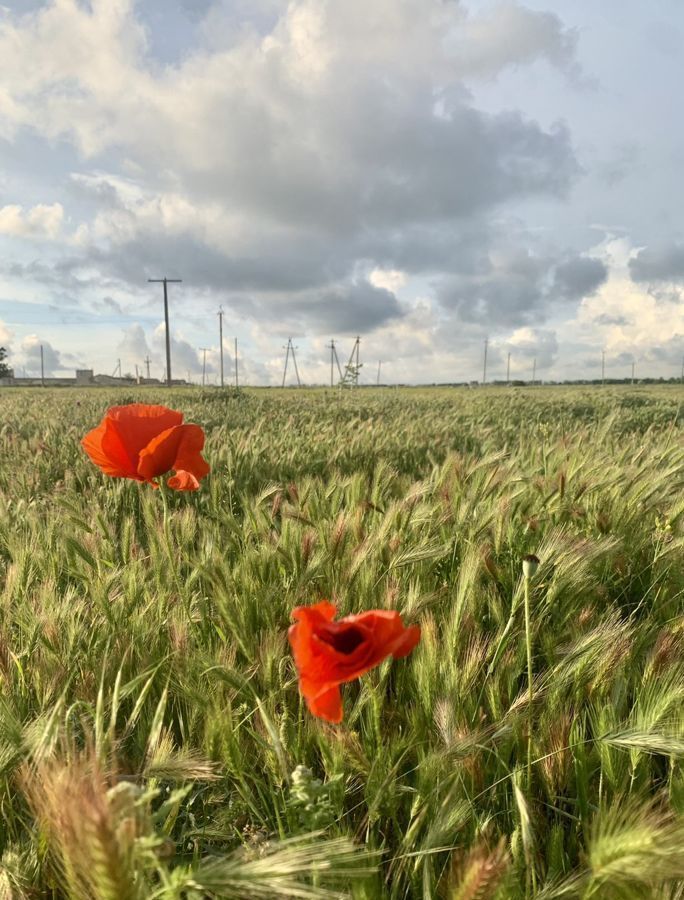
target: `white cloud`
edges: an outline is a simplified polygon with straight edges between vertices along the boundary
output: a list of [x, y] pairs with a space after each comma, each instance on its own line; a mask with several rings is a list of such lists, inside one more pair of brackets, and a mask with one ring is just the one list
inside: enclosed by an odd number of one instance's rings
[[35, 334], [28, 334], [20, 343], [20, 363], [27, 371], [29, 375], [36, 375], [41, 373], [41, 347], [42, 353], [43, 372], [47, 377], [64, 368], [60, 352], [48, 341]]
[[[154, 168], [157, 182], [178, 173], [197, 190], [214, 196], [219, 174], [223, 195], [233, 203], [282, 218], [282, 204], [298, 193], [300, 214], [314, 215], [317, 204], [333, 202], [349, 215], [388, 187], [378, 180], [380, 153], [395, 191], [403, 170], [413, 170], [412, 154], [431, 152], [436, 177], [445, 163], [441, 151], [464, 154], [472, 170], [470, 143], [483, 144], [478, 164], [487, 166], [490, 141], [496, 138], [496, 121], [480, 122], [471, 114], [461, 123], [464, 95], [446, 117], [434, 117], [435, 100], [448, 84], [464, 76], [463, 54], [450, 48], [444, 36], [469, 27], [458, 3], [444, 4], [436, 0], [348, 0], [343, 4], [329, 0], [296, 0], [286, 6], [269, 33], [260, 37], [249, 31], [229, 47], [194, 51], [179, 65], [157, 70], [148, 64], [145, 36], [129, 0], [95, 0], [89, 5], [60, 0], [29, 14], [0, 21], [0, 93], [5, 121], [14, 129], [33, 128], [50, 138], [69, 137], [87, 158], [112, 148], [125, 148], [131, 162]], [[491, 27], [485, 22], [467, 38], [471, 68], [477, 71], [486, 57], [489, 71], [509, 64], [511, 55], [520, 63], [544, 51], [554, 63], [572, 51], [563, 49], [569, 40], [557, 18], [507, 4], [505, 16], [539, 26], [531, 49], [524, 27], [506, 39], [506, 59], [492, 46]], [[527, 174], [550, 184], [551, 171], [533, 172], [535, 136], [527, 135]], [[470, 136], [450, 134], [449, 122], [454, 114], [456, 131], [469, 126]], [[509, 120], [505, 124], [527, 133], [529, 126]], [[495, 179], [486, 179], [494, 193], [503, 188]], [[376, 171], [374, 182], [365, 178], [369, 166]]]
[[395, 293], [406, 284], [407, 278], [406, 273], [399, 270], [385, 270], [377, 268], [370, 273], [368, 280], [375, 287], [382, 288]]
[[517, 66], [541, 58], [572, 74], [576, 74], [575, 49], [577, 34], [564, 28], [558, 16], [553, 12], [535, 11], [507, 0], [499, 3], [478, 15], [470, 16], [465, 15], [460, 27], [449, 34], [446, 39], [447, 44], [465, 77], [491, 78], [510, 66]]
[[64, 211], [61, 203], [55, 203], [51, 205], [39, 204], [27, 209], [15, 204], [0, 207], [0, 233], [13, 237], [22, 237], [56, 239], [60, 233], [64, 216]]
[[12, 342], [14, 336], [14, 332], [0, 320], [0, 346], [2, 346], [9, 351], [11, 342]]
[[493, 343], [492, 349], [498, 352], [498, 356], [500, 363], [507, 359], [507, 354], [511, 352], [511, 371], [512, 375], [518, 374], [525, 378], [530, 377], [530, 372], [536, 360], [537, 374], [541, 377], [543, 371], [553, 366], [557, 358], [559, 347], [557, 336], [555, 330], [525, 326], [514, 330], [507, 338], [498, 340]]
[[580, 306], [577, 322], [601, 337], [603, 345], [608, 355], [617, 356], [624, 353], [640, 355], [647, 354], [652, 347], [665, 345], [675, 336], [684, 337], [684, 305], [678, 287], [672, 284], [670, 296], [659, 297], [627, 278], [615, 275], [593, 296], [585, 299]]

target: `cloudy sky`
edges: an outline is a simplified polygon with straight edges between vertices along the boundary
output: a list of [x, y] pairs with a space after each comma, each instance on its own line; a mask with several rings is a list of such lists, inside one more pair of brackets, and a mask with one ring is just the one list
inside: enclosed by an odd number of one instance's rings
[[223, 306], [226, 373], [231, 372], [233, 337], [238, 337], [246, 381], [278, 384], [288, 336], [294, 338], [302, 380], [318, 383], [328, 378], [331, 337], [345, 359], [360, 334], [363, 381], [374, 382], [381, 359], [383, 381], [417, 383], [481, 378], [483, 341], [489, 339], [489, 378], [503, 377], [509, 352], [514, 376], [550, 378], [599, 376], [603, 349], [608, 376], [625, 377], [635, 360], [638, 374], [678, 375], [684, 353], [684, 186], [684, 120], [677, 102], [684, 76], [684, 4], [679, 0], [502, 0], [11, 0], [0, 6], [0, 335], [17, 373], [36, 373], [42, 343], [49, 371], [71, 373], [75, 367], [131, 371], [149, 355], [153, 375], [164, 368], [161, 286], [146, 284], [149, 277], [183, 278], [170, 288], [174, 376], [198, 378], [205, 347], [210, 381], [218, 370], [218, 308]]

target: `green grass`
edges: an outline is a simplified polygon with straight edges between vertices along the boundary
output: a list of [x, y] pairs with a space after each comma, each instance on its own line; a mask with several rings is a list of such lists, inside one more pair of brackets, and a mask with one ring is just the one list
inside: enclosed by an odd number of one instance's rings
[[[146, 898], [261, 897], [446, 898], [453, 900], [520, 898], [684, 898], [684, 465], [681, 388], [643, 388], [309, 391], [201, 391], [6, 390], [0, 393], [0, 897]], [[294, 605], [332, 598], [343, 614], [386, 606], [422, 626], [422, 642], [409, 658], [383, 665], [344, 689], [345, 722], [334, 728], [312, 718], [301, 701], [285, 635]], [[111, 403], [165, 402], [205, 428], [211, 473], [197, 494], [164, 494], [139, 484], [105, 478], [85, 457], [78, 443]], [[542, 560], [529, 594], [533, 680], [530, 712], [521, 559], [530, 552]]]

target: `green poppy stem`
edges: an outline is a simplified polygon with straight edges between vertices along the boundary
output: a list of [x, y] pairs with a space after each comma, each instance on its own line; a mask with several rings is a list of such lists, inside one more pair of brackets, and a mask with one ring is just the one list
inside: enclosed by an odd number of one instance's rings
[[531, 785], [532, 734], [533, 708], [533, 693], [532, 644], [530, 614], [530, 577], [526, 574], [524, 582], [524, 608], [527, 663], [528, 697], [528, 724], [527, 757], [527, 787], [529, 792]]

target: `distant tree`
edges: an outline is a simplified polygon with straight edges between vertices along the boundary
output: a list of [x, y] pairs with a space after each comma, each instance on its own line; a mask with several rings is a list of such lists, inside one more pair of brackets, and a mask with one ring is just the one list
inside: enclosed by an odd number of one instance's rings
[[7, 351], [4, 347], [0, 347], [0, 377], [4, 377], [10, 375], [10, 367], [6, 364], [5, 360], [7, 357]]

